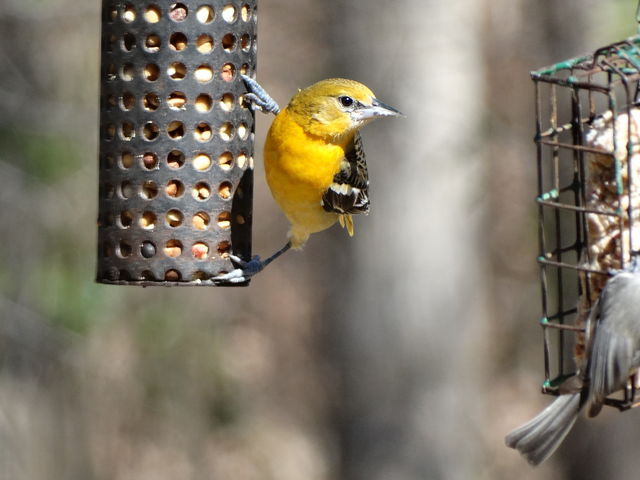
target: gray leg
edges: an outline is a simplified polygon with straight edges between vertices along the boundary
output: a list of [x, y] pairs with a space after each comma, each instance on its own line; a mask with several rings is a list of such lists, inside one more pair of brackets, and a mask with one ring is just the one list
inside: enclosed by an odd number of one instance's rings
[[252, 102], [254, 106], [266, 113], [272, 113], [277, 115], [280, 111], [280, 108], [275, 100], [262, 88], [258, 82], [246, 75], [241, 75], [250, 93], [246, 94], [245, 97]]
[[262, 261], [259, 256], [254, 256], [250, 261], [245, 261], [234, 255], [230, 255], [231, 260], [239, 267], [229, 273], [220, 275], [213, 277], [214, 282], [220, 282], [241, 283], [246, 281], [264, 269], [269, 264], [291, 248], [291, 243], [287, 242], [282, 248], [266, 259]]

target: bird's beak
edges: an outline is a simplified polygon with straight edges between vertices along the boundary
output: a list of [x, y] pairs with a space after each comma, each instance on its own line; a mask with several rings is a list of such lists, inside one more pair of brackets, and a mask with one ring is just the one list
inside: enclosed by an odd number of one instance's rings
[[404, 116], [401, 112], [394, 108], [390, 106], [385, 104], [374, 98], [372, 102], [371, 106], [365, 106], [361, 108], [354, 112], [358, 120], [362, 121], [371, 120], [378, 117], [393, 116]]

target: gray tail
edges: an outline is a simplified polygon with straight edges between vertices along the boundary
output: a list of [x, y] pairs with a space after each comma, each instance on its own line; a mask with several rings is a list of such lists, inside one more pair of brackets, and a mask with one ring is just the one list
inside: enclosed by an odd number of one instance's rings
[[575, 393], [560, 396], [550, 405], [534, 418], [507, 435], [505, 441], [507, 446], [518, 450], [527, 460], [532, 465], [538, 465], [551, 456], [573, 426], [582, 407], [580, 393]]

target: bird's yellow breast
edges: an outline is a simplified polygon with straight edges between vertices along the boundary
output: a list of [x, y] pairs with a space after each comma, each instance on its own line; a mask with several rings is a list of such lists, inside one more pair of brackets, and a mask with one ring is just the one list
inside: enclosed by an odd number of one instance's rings
[[302, 127], [293, 121], [285, 109], [277, 116], [272, 125], [267, 136], [264, 155], [267, 180], [271, 186], [273, 182], [287, 184], [288, 189], [296, 196], [303, 200], [320, 200], [324, 192], [331, 183], [335, 174], [339, 171], [341, 162], [344, 157], [344, 144], [327, 143], [324, 139], [305, 133]]
[[266, 179], [274, 197], [292, 224], [292, 231], [295, 232], [297, 227], [311, 233], [328, 228], [337, 220], [337, 215], [325, 212], [321, 205], [321, 200], [324, 193], [331, 184], [335, 175], [339, 170], [345, 154], [345, 146], [342, 142], [334, 143], [317, 136], [310, 135], [294, 120], [285, 108], [274, 120], [267, 136], [264, 154]]

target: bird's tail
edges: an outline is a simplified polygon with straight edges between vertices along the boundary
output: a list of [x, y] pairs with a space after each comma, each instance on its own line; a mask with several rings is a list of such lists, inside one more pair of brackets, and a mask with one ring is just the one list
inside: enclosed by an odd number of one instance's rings
[[339, 221], [341, 226], [346, 229], [350, 237], [354, 235], [354, 225], [352, 216], [349, 214], [340, 214], [339, 217]]
[[582, 407], [580, 392], [558, 396], [555, 401], [534, 418], [507, 435], [505, 441], [507, 446], [518, 450], [527, 460], [531, 465], [538, 465], [548, 458], [554, 452], [573, 426]]

